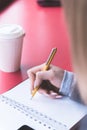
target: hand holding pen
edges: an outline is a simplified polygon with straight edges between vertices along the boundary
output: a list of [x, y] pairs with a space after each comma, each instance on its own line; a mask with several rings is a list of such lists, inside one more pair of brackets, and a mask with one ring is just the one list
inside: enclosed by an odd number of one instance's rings
[[31, 82], [31, 93], [33, 98], [34, 96], [35, 95], [37, 91], [43, 94], [52, 98], [59, 98], [62, 96], [60, 95], [59, 95], [58, 91], [60, 87], [61, 82], [63, 78], [64, 70], [63, 70], [58, 67], [51, 64], [50, 66], [50, 62], [51, 63], [54, 56], [57, 50], [56, 48], [53, 48], [45, 64], [40, 65], [32, 68], [27, 71], [29, 77]]

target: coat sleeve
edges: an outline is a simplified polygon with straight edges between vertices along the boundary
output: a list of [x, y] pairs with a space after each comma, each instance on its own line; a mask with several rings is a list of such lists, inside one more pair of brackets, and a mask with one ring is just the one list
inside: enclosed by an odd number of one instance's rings
[[59, 88], [59, 93], [63, 95], [68, 96], [72, 99], [78, 102], [83, 103], [81, 99], [81, 96], [78, 88], [78, 84], [74, 73], [72, 72], [67, 71], [65, 70], [63, 79], [61, 85], [60, 90]]

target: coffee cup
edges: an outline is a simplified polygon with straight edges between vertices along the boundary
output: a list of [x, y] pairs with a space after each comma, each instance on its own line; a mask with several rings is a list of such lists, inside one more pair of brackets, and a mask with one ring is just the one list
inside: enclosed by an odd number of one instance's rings
[[20, 25], [14, 24], [4, 24], [0, 25], [0, 70], [4, 71], [5, 72], [17, 72], [15, 71], [19, 70], [20, 67], [22, 54], [23, 42], [25, 34], [24, 30], [23, 29]]

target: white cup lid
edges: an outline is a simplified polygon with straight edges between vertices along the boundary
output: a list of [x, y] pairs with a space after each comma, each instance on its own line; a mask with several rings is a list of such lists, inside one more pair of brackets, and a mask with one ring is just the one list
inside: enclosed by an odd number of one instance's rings
[[0, 26], [0, 38], [3, 39], [10, 39], [17, 38], [24, 35], [25, 33], [23, 29], [20, 25], [14, 24], [3, 24], [1, 25]]

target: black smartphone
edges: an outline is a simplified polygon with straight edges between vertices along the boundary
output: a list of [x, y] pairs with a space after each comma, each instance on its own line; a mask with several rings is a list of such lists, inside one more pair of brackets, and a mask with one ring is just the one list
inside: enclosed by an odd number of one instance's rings
[[58, 7], [56, 6], [60, 7], [61, 5], [61, 1], [59, 0], [37, 0], [37, 2], [40, 6], [47, 7]]
[[35, 130], [30, 127], [26, 125], [21, 126], [18, 130]]

